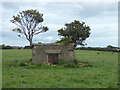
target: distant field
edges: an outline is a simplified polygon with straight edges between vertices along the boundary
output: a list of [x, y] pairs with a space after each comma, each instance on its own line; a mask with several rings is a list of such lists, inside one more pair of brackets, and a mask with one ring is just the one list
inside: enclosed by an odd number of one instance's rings
[[3, 80], [2, 84], [3, 88], [117, 88], [118, 86], [118, 69], [117, 71], [118, 65], [118, 53], [113, 52], [95, 51], [81, 50], [77, 50], [75, 51], [76, 59], [84, 63], [88, 63], [88, 66], [85, 66], [77, 68], [67, 68], [60, 66], [40, 66], [36, 65], [22, 66], [18, 65], [23, 62], [28, 61], [31, 59], [31, 50], [4, 50], [2, 51], [3, 55], [2, 59], [3, 73]]

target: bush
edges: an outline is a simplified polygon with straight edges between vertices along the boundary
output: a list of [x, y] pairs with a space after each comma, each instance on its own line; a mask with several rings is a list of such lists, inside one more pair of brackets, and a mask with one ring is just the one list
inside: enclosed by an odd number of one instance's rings
[[66, 61], [62, 59], [58, 59], [58, 63], [56, 64], [61, 65], [63, 65], [65, 62]]
[[75, 67], [79, 67], [77, 65], [77, 60], [67, 60], [59, 59], [57, 65], [61, 65], [65, 67], [73, 67], [71, 68]]
[[31, 49], [31, 47], [29, 46], [25, 46], [24, 49]]
[[2, 48], [3, 49], [12, 49], [12, 47], [8, 45], [6, 47], [3, 43]]
[[78, 64], [78, 60], [74, 59], [74, 63], [77, 65]]

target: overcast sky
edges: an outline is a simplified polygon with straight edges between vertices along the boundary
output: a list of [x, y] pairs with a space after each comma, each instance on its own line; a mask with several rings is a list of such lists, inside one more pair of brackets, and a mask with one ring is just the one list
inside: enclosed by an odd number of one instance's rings
[[87, 46], [100, 47], [105, 47], [108, 45], [118, 46], [118, 3], [116, 2], [36, 2], [38, 3], [32, 2], [22, 2], [24, 3], [18, 2], [5, 2], [0, 4], [0, 11], [2, 16], [0, 16], [0, 33], [2, 33], [0, 36], [1, 39], [2, 37], [2, 41], [0, 41], [0, 44], [13, 45], [18, 46], [22, 46], [29, 45], [29, 42], [24, 38], [18, 37], [18, 34], [14, 32], [13, 32], [10, 30], [16, 26], [9, 21], [12, 19], [12, 16], [18, 14], [20, 10], [21, 11], [31, 9], [36, 9], [40, 12], [43, 13], [44, 22], [41, 25], [48, 26], [49, 30], [49, 31], [40, 34], [34, 37], [33, 42], [35, 43], [39, 42], [48, 43], [55, 42], [55, 41], [60, 39], [60, 36], [58, 36], [57, 30], [63, 27], [65, 23], [69, 23], [75, 20], [84, 21], [86, 25], [90, 26], [91, 30], [91, 34], [89, 38], [86, 40]]

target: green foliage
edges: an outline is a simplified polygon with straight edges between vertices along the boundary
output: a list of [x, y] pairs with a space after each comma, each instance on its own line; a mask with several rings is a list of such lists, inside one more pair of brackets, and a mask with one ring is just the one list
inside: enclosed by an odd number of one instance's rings
[[9, 45], [7, 45], [7, 46], [3, 44], [2, 47], [2, 49], [11, 49], [13, 48]]
[[65, 27], [58, 30], [58, 35], [65, 37], [61, 39], [62, 40], [57, 42], [62, 43], [75, 43], [77, 45], [85, 45], [84, 42], [86, 39], [87, 38], [89, 37], [90, 33], [90, 27], [85, 25], [85, 22], [80, 22], [76, 20], [73, 22], [65, 24]]
[[78, 67], [77, 62], [78, 64], [77, 60], [66, 60], [58, 59], [58, 61], [56, 65], [65, 66], [63, 67], [73, 68]]
[[28, 46], [25, 46], [24, 49], [30, 49], [32, 47]]
[[[2, 81], [3, 79], [2, 86], [4, 88], [117, 88], [118, 86], [118, 53], [112, 52], [97, 51], [81, 50], [75, 50], [75, 52], [76, 60], [78, 61], [77, 64], [82, 63], [86, 63], [91, 66], [82, 66], [77, 68], [73, 68], [72, 65], [68, 68], [65, 67], [60, 65], [52, 65], [50, 66], [46, 65], [42, 65], [28, 64], [28, 66], [20, 66], [20, 63], [24, 62], [26, 63], [30, 62], [31, 58], [31, 53], [32, 51], [28, 49], [24, 50], [18, 49], [20, 50], [2, 50], [3, 55], [2, 60]], [[15, 67], [13, 66], [8, 66], [11, 64], [16, 65]]]
[[[32, 44], [32, 40], [35, 34], [36, 35], [40, 33], [45, 32], [49, 29], [47, 28], [49, 27], [43, 26], [41, 24], [43, 21], [43, 14], [36, 10], [30, 9], [32, 10], [27, 10], [20, 12], [15, 16], [12, 17], [14, 18], [10, 21], [19, 27], [16, 28], [12, 30], [15, 31], [21, 34], [23, 34], [30, 43], [30, 47]], [[21, 35], [17, 35], [20, 37], [21, 37]]]
[[54, 42], [56, 43], [60, 43], [66, 45], [70, 44], [71, 43], [69, 39], [70, 38], [61, 38], [61, 40], [59, 41]]

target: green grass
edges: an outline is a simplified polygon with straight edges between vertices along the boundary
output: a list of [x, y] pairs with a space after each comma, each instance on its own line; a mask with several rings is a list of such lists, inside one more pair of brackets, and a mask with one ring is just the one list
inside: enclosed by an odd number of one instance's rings
[[117, 88], [118, 86], [118, 69], [117, 71], [118, 65], [118, 53], [113, 52], [93, 51], [81, 50], [77, 50], [75, 51], [76, 55], [76, 59], [80, 62], [87, 63], [88, 65], [89, 66], [85, 66], [76, 68], [66, 68], [62, 66], [51, 66], [43, 65], [41, 66], [37, 65], [33, 65], [31, 64], [27, 66], [20, 66], [20, 63], [28, 61], [31, 59], [31, 50], [4, 50], [2, 51], [3, 55], [2, 59], [3, 69], [3, 78], [2, 87], [5, 88]]

